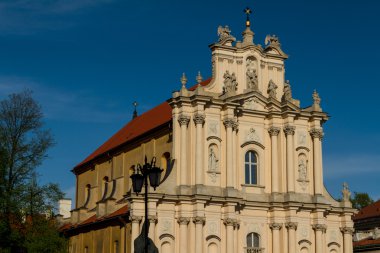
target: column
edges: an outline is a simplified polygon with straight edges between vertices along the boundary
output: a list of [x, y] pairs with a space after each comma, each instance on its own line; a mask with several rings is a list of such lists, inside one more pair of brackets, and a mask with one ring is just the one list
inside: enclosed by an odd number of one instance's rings
[[180, 245], [181, 253], [187, 253], [188, 249], [188, 244], [187, 246], [188, 239], [187, 234], [188, 226], [190, 219], [191, 218], [185, 217], [180, 217], [178, 219], [180, 234], [180, 241], [179, 239]]
[[228, 118], [224, 120], [224, 124], [226, 128], [227, 135], [226, 146], [226, 153], [227, 151], [226, 158], [226, 177], [227, 177], [226, 181], [227, 187], [233, 187], [233, 148], [232, 137], [233, 128], [235, 124], [235, 122], [232, 118]]
[[278, 164], [278, 156], [277, 137], [280, 131], [280, 128], [276, 127], [270, 127], [268, 130], [269, 133], [271, 137], [271, 153], [272, 173], [272, 192], [279, 192], [279, 184], [278, 179], [279, 181]]
[[181, 135], [180, 156], [180, 181], [180, 185], [186, 185], [187, 183], [187, 133], [187, 127], [190, 120], [189, 116], [184, 115], [180, 114], [178, 119], [181, 129]]
[[139, 225], [142, 219], [142, 217], [140, 216], [131, 216], [130, 218], [132, 225], [131, 230], [131, 252], [134, 252], [134, 241], [138, 236], [140, 232]]
[[315, 253], [322, 253], [323, 251], [323, 247], [325, 247], [322, 242], [323, 240], [322, 236], [325, 231], [326, 233], [326, 225], [322, 224], [315, 224], [311, 227], [314, 229], [315, 233]]
[[287, 164], [287, 191], [289, 192], [293, 192], [295, 191], [295, 187], [294, 178], [295, 178], [294, 173], [295, 170], [294, 165], [294, 141], [295, 127], [293, 126], [289, 125], [285, 126], [284, 130], [286, 137], [286, 146]]
[[231, 218], [228, 218], [224, 219], [224, 224], [226, 227], [226, 252], [234, 252], [234, 236], [233, 232], [235, 220]]
[[234, 252], [239, 252], [239, 238], [238, 231], [240, 227], [240, 222], [236, 219], [234, 223], [234, 243], [235, 241], [234, 246]]
[[200, 253], [202, 253], [203, 249], [203, 226], [205, 222], [205, 218], [200, 216], [198, 216], [193, 218], [193, 222], [195, 223], [195, 252]]
[[343, 253], [352, 253], [352, 235], [354, 232], [354, 228], [350, 227], [343, 227], [342, 226], [341, 231], [343, 234]]
[[291, 253], [295, 253], [296, 251], [296, 232], [298, 224], [297, 222], [287, 222], [285, 225], [288, 231], [288, 252]]
[[275, 253], [280, 253], [280, 229], [282, 228], [282, 224], [280, 223], [272, 223], [271, 222], [270, 227], [272, 231], [272, 252]]
[[156, 216], [148, 216], [149, 224], [149, 238], [151, 238], [154, 243], [155, 241], [155, 232], [156, 228], [157, 218]]
[[314, 128], [310, 130], [310, 133], [313, 139], [313, 155], [314, 185], [314, 193], [317, 194], [322, 194], [323, 192], [322, 170], [321, 157], [320, 150], [321, 152], [321, 141], [323, 137], [323, 133], [322, 129], [320, 129]]
[[202, 148], [203, 147], [202, 138], [202, 133], [203, 125], [205, 121], [205, 116], [201, 114], [195, 114], [193, 119], [196, 126], [196, 135], [195, 156], [195, 162], [196, 160], [195, 167], [195, 184], [203, 184], [203, 172], [202, 168], [203, 162], [203, 158], [204, 156]]

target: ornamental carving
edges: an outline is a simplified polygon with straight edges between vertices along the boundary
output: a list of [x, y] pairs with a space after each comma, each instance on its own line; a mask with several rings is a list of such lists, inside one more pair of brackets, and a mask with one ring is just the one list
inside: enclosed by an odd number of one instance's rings
[[324, 224], [314, 224], [313, 226], [312, 224], [312, 228], [316, 231], [322, 231], [323, 233], [327, 231], [326, 230], [327, 226]]
[[234, 119], [230, 118], [226, 118], [223, 122], [223, 124], [224, 124], [226, 128], [233, 128], [235, 125], [236, 124]]
[[295, 126], [286, 125], [283, 130], [285, 131], [283, 132], [287, 135], [286, 136], [290, 135], [294, 135], [295, 133]]
[[276, 91], [278, 87], [274, 82], [273, 80], [270, 80], [268, 86], [267, 92], [270, 98], [276, 98], [277, 93]]
[[195, 114], [193, 117], [193, 120], [196, 125], [201, 124], [199, 125], [203, 125], [205, 121], [205, 115], [201, 114], [197, 114], [199, 113]]
[[186, 115], [181, 114], [180, 116], [179, 114], [178, 121], [181, 126], [187, 126], [190, 120], [190, 117]]
[[298, 134], [298, 145], [301, 146], [306, 146], [306, 133], [304, 131], [300, 131]]
[[353, 227], [341, 227], [340, 229], [343, 234], [348, 234], [352, 235], [354, 232], [355, 231]]
[[260, 142], [260, 139], [255, 129], [254, 128], [250, 128], [246, 133], [246, 137], [245, 139], [247, 142], [252, 141]]
[[288, 230], [292, 229], [293, 230], [297, 230], [298, 223], [296, 222], [287, 222], [286, 224], [285, 222], [285, 226]]
[[140, 223], [142, 219], [142, 217], [140, 216], [130, 216], [130, 219], [132, 223]]
[[193, 218], [193, 222], [196, 224], [202, 224], [202, 226], [205, 222], [205, 217], [197, 216]]
[[148, 216], [149, 223], [152, 224], [156, 224], [157, 222], [157, 217], [155, 216]]
[[227, 70], [223, 76], [224, 78], [224, 84], [223, 91], [224, 93], [235, 92], [237, 89], [238, 82], [237, 84], [235, 73], [230, 74], [228, 70]]
[[236, 221], [236, 219], [230, 218], [225, 218], [223, 221], [224, 225], [229, 226], [234, 226], [234, 225]]
[[217, 222], [215, 221], [209, 221], [207, 222], [208, 226], [208, 233], [211, 234], [218, 234], [218, 229], [219, 231], [218, 227], [219, 227]]
[[168, 219], [166, 219], [162, 220], [162, 223], [161, 220], [160, 218], [160, 223], [162, 224], [161, 227], [161, 231], [164, 233], [171, 233], [172, 231], [172, 221]]
[[269, 128], [268, 131], [271, 137], [272, 136], [278, 136], [279, 132], [280, 132], [280, 128], [279, 127], [275, 127], [273, 126]]
[[259, 102], [258, 104], [258, 99], [256, 98], [251, 98], [247, 99], [244, 103], [243, 106], [245, 109], [256, 110], [257, 110], [258, 106]]
[[179, 217], [178, 220], [177, 220], [180, 225], [188, 225], [190, 221], [190, 218], [188, 217]]
[[217, 121], [209, 121], [208, 126], [209, 124], [208, 131], [208, 135], [211, 136], [219, 136], [219, 122]]
[[281, 223], [270, 223], [269, 226], [272, 230], [280, 230], [282, 228], [283, 224]]
[[310, 130], [310, 134], [312, 137], [313, 138], [319, 138], [321, 141], [324, 135], [323, 130], [319, 128], [314, 128]]

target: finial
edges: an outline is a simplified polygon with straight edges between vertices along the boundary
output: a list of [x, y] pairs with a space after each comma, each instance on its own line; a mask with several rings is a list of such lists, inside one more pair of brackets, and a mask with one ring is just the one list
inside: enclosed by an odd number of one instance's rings
[[198, 71], [198, 73], [196, 77], [196, 80], [198, 83], [199, 84], [202, 82], [203, 78], [201, 75], [200, 71]]
[[137, 108], [138, 104], [135, 100], [135, 102], [133, 102], [134, 110], [132, 119], [134, 119], [138, 116], [137, 113]]
[[252, 12], [252, 10], [248, 7], [247, 6], [244, 10], [244, 12], [247, 16], [246, 21], [246, 27], [250, 27], [250, 15]]
[[187, 78], [184, 72], [183, 74], [180, 80], [181, 80], [182, 86], [182, 88], [186, 88], [187, 80]]

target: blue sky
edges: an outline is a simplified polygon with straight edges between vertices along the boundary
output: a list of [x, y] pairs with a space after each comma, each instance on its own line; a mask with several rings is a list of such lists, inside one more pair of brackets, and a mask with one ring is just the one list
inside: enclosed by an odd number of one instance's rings
[[179, 78], [184, 71], [193, 82], [199, 69], [204, 77], [211, 76], [211, 59], [208, 45], [217, 41], [217, 25], [229, 25], [233, 34], [239, 39], [244, 28], [245, 17], [242, 10], [248, 5], [253, 9], [252, 26], [255, 33], [255, 43], [263, 45], [266, 34], [276, 34], [280, 39], [284, 51], [290, 56], [286, 63], [286, 78], [291, 81], [294, 97], [301, 100], [301, 106], [310, 106], [312, 90], [317, 89], [322, 99], [322, 108], [330, 114], [331, 118], [324, 126], [325, 136], [323, 143], [325, 185], [335, 198], [340, 196], [341, 184], [347, 180], [352, 191], [367, 192], [375, 199], [379, 199], [380, 163], [380, 110], [378, 104], [380, 89], [379, 61], [380, 19], [378, 12], [380, 4], [373, 0], [351, 1], [344, 0], [294, 1], [271, 0], [241, 1], [174, 1], [63, 0], [2, 0], [0, 4], [0, 100], [10, 93], [27, 88], [33, 90], [35, 99], [42, 105], [46, 120], [46, 126], [52, 129], [57, 144], [49, 151], [49, 157], [38, 170], [41, 175], [40, 182], [58, 182], [69, 198], [74, 196], [75, 178], [70, 170], [132, 118], [132, 101], [139, 101], [138, 113], [146, 111], [170, 97], [172, 91], [180, 88]]

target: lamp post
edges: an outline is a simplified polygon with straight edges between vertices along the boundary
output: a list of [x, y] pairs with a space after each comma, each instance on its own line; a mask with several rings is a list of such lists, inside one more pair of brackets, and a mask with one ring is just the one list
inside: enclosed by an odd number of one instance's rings
[[160, 183], [161, 174], [163, 170], [156, 166], [156, 157], [153, 157], [150, 164], [147, 161], [147, 157], [145, 156], [144, 164], [141, 166], [139, 163], [136, 170], [135, 168], [133, 173], [130, 177], [132, 180], [132, 184], [133, 190], [137, 195], [141, 192], [143, 184], [145, 187], [145, 194], [144, 198], [145, 202], [145, 229], [144, 233], [145, 237], [145, 253], [148, 253], [148, 176], [149, 178], [150, 186], [156, 190], [156, 188]]

